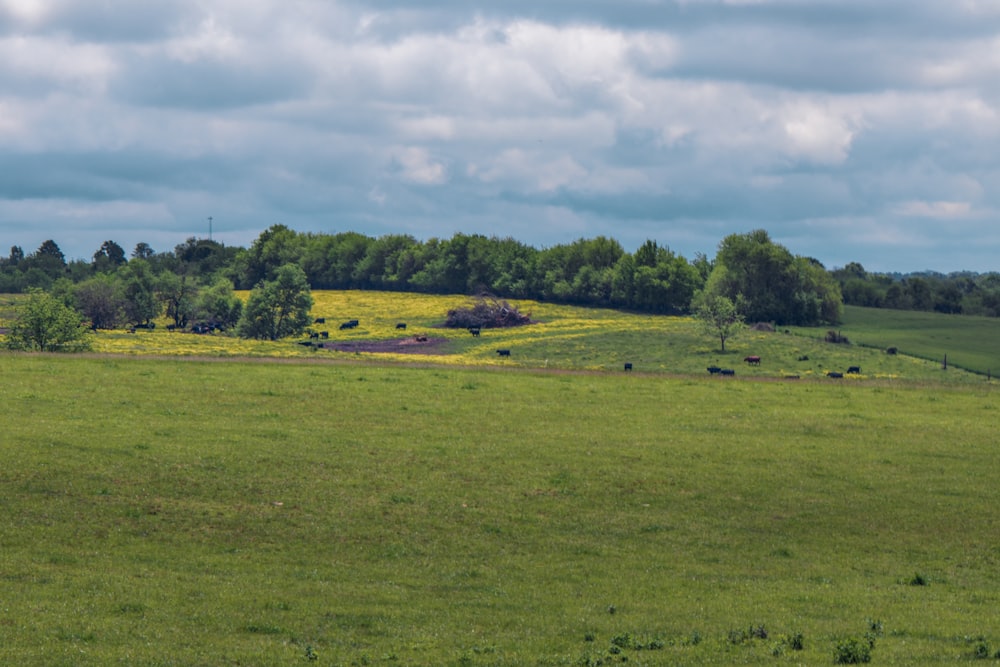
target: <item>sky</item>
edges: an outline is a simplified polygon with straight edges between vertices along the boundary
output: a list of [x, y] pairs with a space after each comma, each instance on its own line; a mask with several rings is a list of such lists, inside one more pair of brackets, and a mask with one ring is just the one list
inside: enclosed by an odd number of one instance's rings
[[859, 261], [868, 271], [1000, 271], [1000, 0], [307, 0], [0, 0], [0, 256], [15, 244], [30, 254], [46, 239], [54, 239], [69, 259], [89, 259], [107, 239], [131, 252], [139, 241], [166, 252], [193, 236], [246, 247], [274, 223], [313, 233], [409, 234], [421, 241], [464, 233], [513, 238], [539, 248], [607, 235], [631, 252], [649, 238], [692, 260], [698, 252], [712, 258], [724, 236], [765, 228], [774, 242], [832, 268]]

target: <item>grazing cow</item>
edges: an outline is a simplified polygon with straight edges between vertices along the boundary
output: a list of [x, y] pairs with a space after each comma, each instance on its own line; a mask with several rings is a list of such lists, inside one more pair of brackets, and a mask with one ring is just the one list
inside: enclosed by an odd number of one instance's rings
[[748, 365], [755, 366], [759, 366], [761, 362], [760, 356], [753, 355], [755, 356], [748, 356], [743, 359]]
[[319, 337], [319, 333], [315, 332], [310, 332], [309, 337], [311, 339], [318, 339]]
[[415, 335], [414, 337], [415, 341], [420, 342], [426, 342], [428, 341], [428, 337], [424, 335]]
[[342, 330], [356, 328], [359, 324], [359, 320], [353, 319], [355, 320], [350, 320], [343, 323], [338, 327]]
[[839, 372], [831, 371], [826, 373], [827, 377], [835, 379], [840, 379], [844, 377], [843, 373]]
[[886, 353], [889, 355], [896, 355], [898, 351], [896, 347], [890, 347], [886, 349]]
[[312, 347], [313, 343], [309, 340], [300, 340], [302, 341], [297, 341], [297, 344], [307, 347]]
[[858, 366], [851, 366], [847, 369], [846, 373], [849, 374], [860, 374], [862, 369]]
[[480, 327], [469, 327], [468, 330], [473, 337], [478, 337], [481, 335], [481, 331]]
[[173, 332], [177, 327], [177, 325], [171, 323], [166, 326], [167, 330], [171, 332]]
[[404, 330], [407, 328], [407, 324], [402, 322], [395, 324], [395, 328], [398, 330]]
[[733, 369], [722, 369], [718, 372], [723, 376], [735, 376], [735, 370]]
[[508, 349], [499, 349], [495, 351], [497, 352], [497, 354], [501, 357], [510, 357], [512, 352]]
[[321, 317], [317, 318], [314, 321], [315, 324], [325, 324], [325, 318]]
[[328, 339], [329, 337], [329, 332], [327, 331], [323, 331], [319, 332], [319, 334], [322, 339]]
[[624, 363], [624, 370], [627, 371], [632, 371], [633, 369], [633, 365], [634, 364], [626, 362], [628, 363]]
[[711, 366], [707, 368], [707, 370], [710, 374], [717, 374], [721, 372], [722, 371], [721, 367], [715, 366]]

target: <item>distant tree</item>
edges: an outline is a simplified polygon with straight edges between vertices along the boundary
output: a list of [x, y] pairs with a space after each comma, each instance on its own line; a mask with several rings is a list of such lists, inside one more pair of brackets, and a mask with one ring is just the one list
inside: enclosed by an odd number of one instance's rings
[[155, 255], [155, 251], [145, 242], [138, 242], [136, 245], [132, 253], [131, 258], [148, 260]]
[[9, 256], [8, 260], [11, 266], [18, 266], [25, 257], [23, 249], [19, 246], [16, 245], [11, 247]]
[[46, 352], [53, 351], [77, 351], [89, 349], [90, 345], [86, 328], [82, 323], [79, 313], [55, 297], [39, 289], [30, 288], [26, 299], [17, 307], [16, 318], [11, 325], [6, 342], [8, 349]]
[[[66, 265], [65, 257], [57, 244], [52, 240], [45, 240], [36, 251], [24, 259], [21, 263], [23, 269], [29, 272], [34, 269], [42, 273], [49, 278], [48, 283], [65, 273]], [[29, 277], [30, 284], [41, 286], [46, 281]]]
[[745, 318], [753, 322], [774, 322], [778, 324], [813, 325], [839, 321], [841, 298], [839, 286], [819, 262], [808, 258], [796, 257], [782, 246], [772, 242], [766, 231], [756, 230], [746, 234], [735, 234], [728, 236], [720, 243], [713, 270], [706, 285], [711, 284], [715, 294], [726, 297], [735, 303], [740, 295], [745, 301]]
[[189, 320], [194, 314], [197, 289], [193, 281], [186, 276], [182, 276], [169, 272], [163, 272], [156, 283], [156, 292], [159, 299], [164, 303], [166, 316], [173, 320], [174, 326], [182, 328], [186, 326]]
[[261, 340], [274, 340], [302, 333], [310, 322], [309, 314], [313, 301], [304, 271], [297, 265], [289, 264], [278, 268], [274, 280], [262, 282], [252, 290], [244, 308], [237, 327], [237, 333], [240, 337]]
[[121, 284], [109, 274], [98, 274], [92, 278], [78, 284], [74, 290], [77, 305], [81, 313], [91, 321], [92, 329], [112, 329], [121, 325], [125, 315], [125, 301], [121, 288]]
[[164, 310], [163, 304], [157, 294], [157, 278], [153, 273], [148, 261], [144, 259], [135, 258], [120, 269], [116, 275], [124, 302], [123, 308], [126, 321], [132, 324], [141, 325], [147, 325]]
[[725, 342], [745, 329], [744, 316], [740, 313], [739, 304], [734, 302], [727, 297], [712, 292], [704, 293], [699, 294], [695, 301], [696, 305], [695, 316], [700, 323], [704, 332], [708, 335], [718, 338], [720, 342], [720, 351], [725, 352]]
[[174, 255], [178, 263], [175, 271], [185, 275], [189, 275], [203, 282], [211, 281], [215, 274], [231, 267], [237, 255], [242, 251], [237, 248], [228, 248], [223, 244], [214, 240], [189, 237], [185, 243], [175, 247]]
[[127, 262], [124, 249], [112, 239], [104, 242], [98, 250], [94, 253], [92, 265], [94, 270], [98, 272], [111, 272]]
[[233, 285], [228, 279], [220, 278], [210, 286], [199, 291], [195, 305], [195, 318], [200, 321], [214, 325], [223, 329], [228, 329], [237, 325], [242, 314], [243, 302], [234, 294]]

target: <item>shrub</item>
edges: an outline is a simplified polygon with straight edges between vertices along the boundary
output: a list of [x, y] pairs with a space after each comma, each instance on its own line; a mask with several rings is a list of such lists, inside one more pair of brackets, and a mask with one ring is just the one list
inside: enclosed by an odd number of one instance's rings
[[825, 338], [825, 342], [837, 344], [849, 344], [848, 338], [837, 331], [829, 330], [826, 334]]
[[859, 664], [871, 662], [871, 657], [872, 645], [866, 640], [860, 640], [856, 638], [849, 638], [837, 644], [835, 651], [835, 664]]

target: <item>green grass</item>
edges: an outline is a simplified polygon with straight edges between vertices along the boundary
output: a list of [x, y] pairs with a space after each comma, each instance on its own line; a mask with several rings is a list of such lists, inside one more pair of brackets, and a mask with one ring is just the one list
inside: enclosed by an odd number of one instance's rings
[[[872, 654], [874, 664], [939, 664], [972, 657], [980, 639], [1000, 646], [1000, 552], [995, 537], [1000, 488], [988, 476], [997, 466], [997, 397], [993, 387], [871, 381], [861, 383], [718, 382], [710, 378], [360, 365], [1, 355], [4, 425], [0, 494], [5, 520], [0, 523], [0, 661], [20, 665], [281, 665], [505, 665], [639, 664], [832, 664], [837, 643], [863, 636], [875, 618], [885, 626]], [[804, 650], [792, 650], [789, 639], [800, 632]], [[748, 631], [764, 626], [767, 640]]]
[[982, 374], [1000, 372], [1000, 318], [951, 315], [937, 313], [864, 308], [847, 306], [845, 310], [844, 322], [839, 328], [853, 343], [878, 348], [897, 347], [901, 353], [934, 361], [940, 366], [947, 355], [948, 366], [970, 370]]

